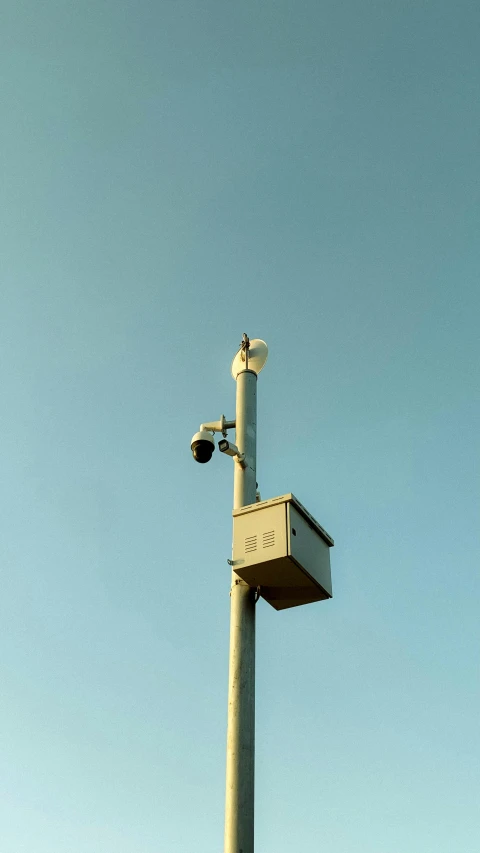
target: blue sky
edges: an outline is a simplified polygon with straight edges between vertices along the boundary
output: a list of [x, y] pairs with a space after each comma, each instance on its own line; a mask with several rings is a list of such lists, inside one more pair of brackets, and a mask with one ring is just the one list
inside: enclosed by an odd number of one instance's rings
[[229, 365], [244, 332], [267, 340], [271, 355], [259, 379], [258, 476], [263, 499], [293, 491], [334, 538], [332, 601], [278, 613], [261, 600], [257, 612], [257, 741], [256, 844], [261, 853], [475, 853], [479, 849], [478, 613], [480, 604], [478, 440], [479, 14], [474, 2], [193, 2], [6, 2], [0, 32], [1, 105], [0, 311], [2, 392], [1, 443], [1, 677], [0, 848], [3, 853], [205, 853], [222, 849], [223, 828], [232, 482], [232, 462], [217, 453], [206, 467], [194, 464], [188, 445], [200, 422], [234, 414], [235, 388]]

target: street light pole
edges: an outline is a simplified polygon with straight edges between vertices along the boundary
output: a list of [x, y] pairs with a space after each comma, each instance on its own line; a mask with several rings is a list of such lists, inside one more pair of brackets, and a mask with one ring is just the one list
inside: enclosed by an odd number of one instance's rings
[[[255, 591], [232, 571], [228, 704], [226, 776], [225, 840], [224, 853], [254, 853], [254, 764], [255, 732]], [[241, 349], [245, 351], [245, 368], [236, 376], [236, 445], [245, 458], [243, 464], [236, 459], [234, 465], [234, 510], [256, 502], [256, 373], [248, 368], [248, 339], [245, 334]]]
[[[277, 611], [331, 598], [332, 590], [329, 550], [334, 544], [333, 540], [291, 492], [262, 502], [256, 490], [256, 397], [257, 375], [266, 363], [269, 348], [263, 340], [251, 340], [244, 333], [241, 346], [232, 363], [232, 375], [236, 382], [236, 420], [228, 421], [223, 414], [219, 420], [202, 424], [190, 443], [193, 456], [198, 463], [206, 463], [211, 459], [215, 448], [214, 433], [222, 433], [223, 439], [218, 442], [219, 451], [234, 459], [234, 494], [233, 507], [234, 533], [232, 550], [231, 609], [229, 667], [226, 775], [225, 843], [223, 853], [254, 853], [255, 679], [255, 607], [259, 594]], [[236, 427], [236, 445], [226, 439], [227, 431]]]

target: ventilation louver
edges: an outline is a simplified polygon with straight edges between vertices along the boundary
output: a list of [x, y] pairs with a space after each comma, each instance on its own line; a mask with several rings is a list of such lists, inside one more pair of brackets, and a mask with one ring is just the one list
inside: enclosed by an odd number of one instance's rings
[[271, 547], [275, 545], [275, 532], [276, 531], [273, 530], [266, 532], [263, 533], [263, 548], [266, 548]]

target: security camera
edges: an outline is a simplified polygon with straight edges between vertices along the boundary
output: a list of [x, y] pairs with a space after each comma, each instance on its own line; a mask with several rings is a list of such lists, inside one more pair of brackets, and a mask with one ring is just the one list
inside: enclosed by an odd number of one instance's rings
[[244, 454], [240, 453], [238, 447], [234, 444], [225, 439], [219, 441], [218, 447], [221, 452], [235, 458], [236, 460], [243, 468], [246, 467], [245, 458]]
[[239, 455], [239, 451], [237, 447], [232, 443], [225, 439], [224, 439], [219, 442], [218, 448], [221, 452], [234, 457]]
[[191, 441], [191, 448], [194, 459], [200, 463], [206, 463], [210, 460], [215, 449], [215, 444], [213, 436], [209, 432], [202, 430], [194, 435]]

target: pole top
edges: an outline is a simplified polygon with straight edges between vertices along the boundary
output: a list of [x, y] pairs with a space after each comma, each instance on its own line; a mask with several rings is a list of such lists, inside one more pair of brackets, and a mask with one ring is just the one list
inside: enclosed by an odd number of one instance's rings
[[268, 348], [266, 343], [260, 339], [249, 339], [246, 333], [244, 333], [240, 347], [232, 362], [231, 369], [232, 376], [236, 380], [239, 373], [248, 370], [258, 374], [263, 368], [267, 360], [268, 354]]

